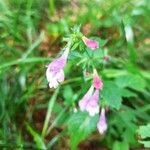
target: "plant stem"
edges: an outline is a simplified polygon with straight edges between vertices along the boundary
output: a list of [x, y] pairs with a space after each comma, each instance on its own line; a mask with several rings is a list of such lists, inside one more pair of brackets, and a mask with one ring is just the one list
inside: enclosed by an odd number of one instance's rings
[[44, 120], [44, 124], [42, 132], [42, 136], [43, 138], [46, 134], [48, 128], [49, 122], [51, 115], [54, 104], [58, 94], [59, 90], [59, 88], [57, 88], [55, 92], [49, 101], [48, 108], [45, 121]]

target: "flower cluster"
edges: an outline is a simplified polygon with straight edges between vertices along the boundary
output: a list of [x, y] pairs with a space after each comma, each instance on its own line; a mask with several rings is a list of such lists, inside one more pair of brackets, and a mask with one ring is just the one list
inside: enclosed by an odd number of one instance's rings
[[79, 106], [81, 110], [81, 111], [85, 111], [89, 112], [90, 117], [91, 116], [93, 116], [98, 113], [99, 113], [99, 103], [98, 105], [99, 99], [99, 91], [102, 89], [103, 85], [103, 84], [98, 75], [96, 70], [94, 70], [93, 77], [93, 83], [88, 91], [79, 102]]
[[[66, 64], [68, 56], [70, 49], [70, 47], [71, 43], [69, 43], [67, 48], [66, 48], [61, 56], [50, 63], [47, 67], [46, 73], [46, 77], [49, 83], [49, 87], [52, 88], [57, 88], [59, 84], [59, 83], [63, 82], [65, 77], [64, 72], [64, 68]], [[87, 38], [84, 36], [83, 35], [82, 39], [86, 46], [94, 50], [95, 49], [99, 48], [99, 46], [98, 42]]]
[[[94, 69], [93, 78], [93, 82], [91, 86], [87, 92], [79, 102], [79, 106], [81, 111], [86, 111], [88, 112], [90, 116], [95, 116], [93, 115], [98, 114], [100, 109], [99, 104], [99, 99], [100, 89], [101, 91], [103, 87], [103, 83], [102, 81], [98, 75], [97, 71], [95, 70], [97, 69]], [[105, 115], [105, 110], [103, 107], [101, 110], [100, 118], [97, 124], [98, 131], [102, 134], [107, 130], [107, 125]]]
[[[93, 74], [93, 82], [86, 94], [83, 97], [79, 102], [79, 106], [81, 111], [86, 111], [88, 112], [90, 116], [94, 116], [94, 115], [99, 113], [100, 109], [99, 103], [99, 99], [100, 91], [101, 91], [103, 87], [103, 83], [96, 70], [97, 69], [94, 69]], [[64, 72], [64, 68], [67, 62], [68, 57], [70, 49], [71, 49], [71, 42], [69, 42], [69, 43], [65, 49], [64, 50], [61, 56], [56, 59], [50, 63], [47, 67], [46, 73], [46, 77], [49, 83], [49, 87], [52, 88], [57, 88], [60, 83], [64, 81], [65, 77]], [[100, 118], [97, 124], [98, 131], [102, 134], [107, 130], [107, 125], [105, 115], [105, 109], [103, 108], [101, 109]], [[94, 50], [100, 47], [99, 46], [98, 42], [87, 38], [84, 36], [82, 36], [82, 40], [86, 46], [93, 50]]]

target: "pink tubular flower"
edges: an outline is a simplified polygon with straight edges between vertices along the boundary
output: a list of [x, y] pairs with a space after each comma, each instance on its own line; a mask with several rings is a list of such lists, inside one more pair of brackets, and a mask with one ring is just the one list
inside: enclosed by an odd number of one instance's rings
[[88, 91], [79, 102], [79, 106], [81, 111], [87, 110], [86, 109], [86, 107], [91, 97], [94, 90], [94, 88], [92, 85]]
[[93, 78], [93, 84], [96, 89], [101, 90], [103, 87], [103, 83], [99, 76], [98, 75], [97, 71], [95, 70], [97, 69], [94, 69]]
[[97, 41], [89, 39], [84, 36], [83, 35], [82, 39], [85, 45], [93, 50], [95, 50], [95, 49], [99, 48], [99, 43]]
[[97, 126], [99, 133], [102, 134], [107, 130], [107, 124], [105, 114], [105, 110], [106, 109], [102, 108], [99, 121], [98, 120]]
[[89, 114], [90, 116], [94, 116], [94, 115], [99, 113], [99, 107], [98, 103], [99, 99], [99, 90], [95, 90], [94, 94], [91, 96], [86, 106], [86, 111], [90, 113]]
[[81, 111], [86, 111], [88, 112], [90, 116], [94, 116], [95, 114], [99, 113], [99, 107], [98, 103], [99, 99], [99, 90], [95, 90], [94, 92], [94, 89], [93, 84], [88, 91], [79, 102], [79, 106]]
[[60, 57], [56, 59], [48, 65], [48, 67], [46, 71], [46, 76], [49, 83], [49, 87], [52, 88], [57, 88], [60, 82], [63, 82], [65, 77], [64, 76], [64, 72], [63, 70], [66, 63], [69, 52], [69, 48], [66, 48], [64, 52], [61, 57]]
[[100, 78], [97, 73], [96, 69], [94, 69], [93, 78], [93, 83], [89, 90], [88, 91], [84, 96], [79, 102], [79, 106], [81, 111], [86, 111], [88, 112], [90, 116], [94, 116], [95, 114], [99, 113], [99, 91], [102, 89], [103, 85], [103, 84]]

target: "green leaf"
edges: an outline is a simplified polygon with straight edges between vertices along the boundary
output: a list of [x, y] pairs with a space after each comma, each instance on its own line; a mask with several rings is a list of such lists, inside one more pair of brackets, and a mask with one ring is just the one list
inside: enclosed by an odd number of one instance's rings
[[125, 141], [121, 142], [117, 141], [115, 141], [113, 145], [113, 150], [129, 150], [129, 146], [127, 142]]
[[[129, 116], [130, 119], [128, 120], [127, 116], [128, 118], [128, 114], [129, 115], [131, 114], [127, 113], [126, 118], [127, 119], [125, 119], [124, 120], [122, 123], [125, 125], [121, 127], [126, 128], [124, 132], [123, 132], [121, 136], [123, 140], [124, 140], [130, 144], [133, 145], [137, 145], [137, 140], [135, 138], [135, 133], [137, 129], [137, 126], [133, 123], [132, 122], [133, 118], [131, 121], [131, 118], [133, 117]], [[127, 120], [126, 121], [126, 122], [124, 121]]]
[[78, 42], [76, 42], [72, 47], [71, 49], [72, 51], [77, 49], [80, 43]]
[[145, 80], [140, 76], [138, 75], [127, 74], [129, 75], [124, 75], [120, 76], [115, 80], [117, 85], [120, 87], [125, 88], [123, 87], [128, 87], [135, 90], [139, 91], [143, 91], [146, 86]]
[[90, 39], [96, 40], [99, 44], [99, 47], [103, 47], [107, 42], [107, 40], [104, 40], [98, 37], [91, 37]]
[[106, 100], [109, 106], [117, 109], [120, 109], [122, 100], [121, 95], [122, 97], [122, 91], [115, 83], [111, 81], [106, 81], [108, 82], [104, 82], [104, 87], [101, 93], [103, 98], [104, 99]]
[[33, 137], [34, 140], [36, 144], [36, 148], [39, 149], [46, 150], [46, 147], [44, 142], [41, 136], [36, 132], [27, 124], [27, 129]]
[[144, 144], [144, 147], [149, 148], [150, 148], [150, 140], [146, 140], [149, 138], [150, 138], [150, 124], [148, 124], [144, 126], [140, 126], [139, 130], [138, 128], [138, 133], [140, 136], [142, 140], [139, 140], [139, 144], [140, 143]]
[[147, 126], [140, 126], [139, 130], [138, 131], [138, 132], [142, 139], [150, 137], [150, 124], [145, 125]]
[[69, 60], [81, 59], [82, 55], [78, 52], [74, 51], [71, 51], [69, 55]]
[[133, 92], [127, 89], [122, 89], [122, 96], [124, 97], [128, 97], [126, 98], [131, 97], [137, 97], [137, 95]]
[[63, 96], [65, 100], [66, 105], [67, 104], [71, 104], [73, 101], [73, 92], [71, 87], [70, 86], [66, 86], [64, 87]]
[[150, 148], [150, 141], [139, 141], [142, 145], [143, 143], [145, 148]]
[[83, 140], [87, 138], [93, 131], [95, 131], [98, 120], [98, 115], [93, 116], [95, 117], [91, 117], [87, 114], [89, 113], [83, 112], [76, 112], [78, 113], [74, 113], [70, 118], [68, 122], [68, 125], [69, 133], [71, 137], [71, 142], [70, 140], [71, 148], [73, 150], [75, 150], [76, 149], [78, 144]]
[[98, 63], [102, 63], [104, 55], [104, 50], [100, 48], [98, 50], [97, 48], [94, 52], [93, 50], [93, 60], [97, 62]]

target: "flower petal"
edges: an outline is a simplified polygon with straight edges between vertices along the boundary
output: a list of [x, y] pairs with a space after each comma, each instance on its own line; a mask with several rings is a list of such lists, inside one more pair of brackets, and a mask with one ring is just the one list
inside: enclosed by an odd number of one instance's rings
[[99, 90], [96, 90], [93, 95], [93, 97], [92, 95], [86, 106], [86, 110], [88, 111], [90, 116], [94, 116], [95, 114], [99, 113], [99, 106], [98, 102], [99, 98]]
[[64, 71], [62, 69], [56, 74], [55, 78], [56, 78], [58, 82], [63, 82], [65, 77], [64, 75]]
[[52, 88], [57, 88], [59, 84], [55, 78], [50, 82], [49, 83], [49, 87]]
[[49, 83], [49, 87], [51, 88], [55, 87], [54, 88], [58, 87], [59, 83], [63, 81], [64, 81], [64, 72], [63, 70], [66, 63], [69, 52], [69, 48], [66, 48], [61, 57], [58, 58], [53, 61], [49, 64], [47, 69], [46, 72], [46, 77]]
[[83, 35], [82, 39], [85, 45], [93, 50], [95, 50], [95, 49], [99, 48], [99, 43], [97, 41], [89, 39], [84, 36]]
[[48, 67], [47, 69], [46, 72], [46, 77], [48, 82], [49, 82], [53, 79], [54, 75], [54, 72], [50, 71]]
[[84, 111], [86, 108], [86, 106], [88, 102], [92, 95], [94, 88], [92, 85], [88, 91], [79, 102], [79, 106], [81, 111]]
[[105, 110], [106, 109], [102, 108], [99, 121], [98, 122], [97, 127], [100, 134], [103, 134], [107, 129], [107, 124], [105, 114]]
[[93, 77], [94, 75], [93, 80], [93, 85], [96, 89], [101, 90], [103, 87], [103, 83], [99, 76], [98, 75], [97, 71], [96, 70], [95, 68], [94, 71]]

